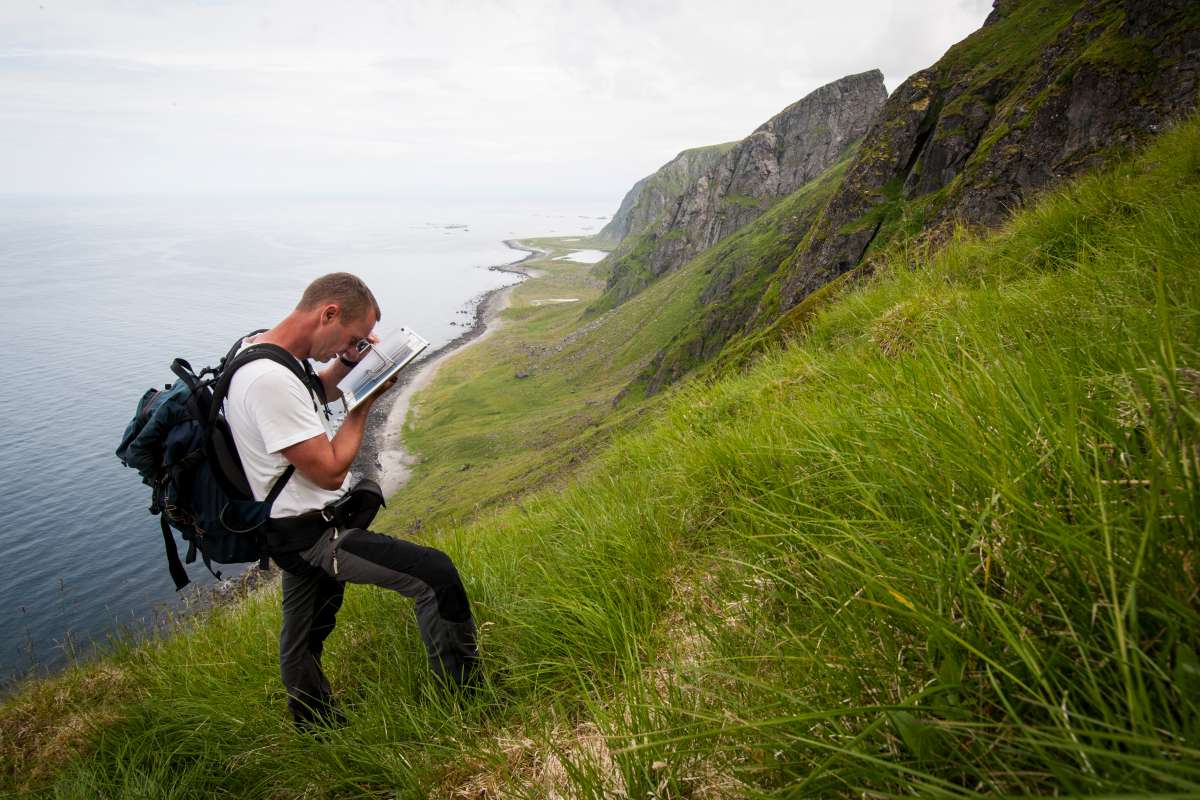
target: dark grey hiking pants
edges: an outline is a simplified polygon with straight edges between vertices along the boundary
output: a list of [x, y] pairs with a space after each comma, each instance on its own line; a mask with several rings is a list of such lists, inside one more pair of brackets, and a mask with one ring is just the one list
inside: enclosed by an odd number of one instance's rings
[[346, 583], [371, 584], [396, 591], [414, 600], [417, 623], [433, 672], [448, 684], [463, 684], [471, 679], [477, 660], [475, 627], [462, 581], [449, 557], [438, 550], [362, 529], [328, 530], [312, 547], [299, 553], [275, 555], [275, 561], [283, 570], [283, 621], [280, 639], [280, 668], [293, 718], [300, 724], [331, 714], [331, 688], [320, 666], [324, 641], [333, 630]]

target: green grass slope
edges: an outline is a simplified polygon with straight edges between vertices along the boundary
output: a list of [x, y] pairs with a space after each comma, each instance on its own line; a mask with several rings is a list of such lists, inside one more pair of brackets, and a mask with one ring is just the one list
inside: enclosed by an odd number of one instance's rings
[[[842, 175], [850, 155], [778, 204], [760, 218], [604, 314], [585, 307], [600, 291], [593, 275], [576, 265], [556, 260], [567, 248], [558, 238], [526, 240], [547, 255], [528, 264], [542, 276], [517, 288], [497, 334], [444, 364], [434, 385], [420, 392], [404, 438], [422, 460], [386, 517], [402, 529], [458, 520], [572, 474], [603, 444], [646, 412], [646, 399], [719, 351], [761, 304], [763, 292], [778, 265], [795, 246]], [[574, 303], [553, 303], [554, 298], [576, 298]]]
[[49, 797], [847, 797], [1024, 795], [1195, 796], [1200, 792], [1200, 606], [1196, 589], [1200, 513], [1200, 124], [1168, 133], [1145, 154], [1048, 196], [988, 237], [958, 236], [932, 259], [912, 261], [897, 249], [869, 280], [815, 313], [791, 347], [767, 352], [749, 372], [679, 387], [639, 429], [620, 436], [580, 480], [429, 538], [457, 559], [481, 624], [488, 683], [474, 698], [446, 697], [431, 688], [406, 602], [383, 591], [351, 591], [324, 660], [347, 705], [351, 724], [316, 741], [288, 730], [274, 653], [279, 599], [270, 590], [165, 639], [31, 687], [0, 710], [3, 787]]
[[547, 256], [527, 264], [541, 275], [513, 290], [512, 305], [502, 313], [497, 333], [455, 355], [440, 368], [436, 381], [418, 394], [405, 428], [404, 441], [421, 458], [410, 480], [383, 516], [400, 530], [460, 520], [549, 484], [559, 485], [588, 461], [591, 454], [646, 411], [642, 405], [613, 410], [613, 401], [663, 346], [692, 320], [704, 279], [701, 264], [671, 274], [625, 305], [600, 316], [581, 314], [581, 308], [600, 291], [587, 266], [555, 260], [566, 245], [557, 239], [531, 239], [526, 242], [547, 251]]

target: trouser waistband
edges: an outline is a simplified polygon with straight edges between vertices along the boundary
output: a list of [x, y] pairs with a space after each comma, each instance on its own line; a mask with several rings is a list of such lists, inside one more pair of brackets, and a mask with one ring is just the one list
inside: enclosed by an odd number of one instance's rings
[[276, 553], [296, 552], [310, 548], [329, 527], [366, 529], [373, 520], [379, 508], [384, 505], [382, 493], [375, 481], [363, 479], [344, 495], [321, 509], [290, 517], [274, 518], [269, 519], [265, 534], [269, 552]]
[[268, 551], [272, 553], [286, 553], [302, 551], [310, 547], [318, 540], [322, 533], [333, 524], [325, 518], [322, 511], [318, 510], [291, 517], [271, 518], [266, 526], [265, 535]]

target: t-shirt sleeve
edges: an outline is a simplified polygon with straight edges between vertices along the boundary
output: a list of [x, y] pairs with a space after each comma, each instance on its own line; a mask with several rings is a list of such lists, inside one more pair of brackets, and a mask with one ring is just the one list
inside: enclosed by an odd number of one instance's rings
[[246, 390], [246, 407], [263, 438], [264, 445], [267, 452], [274, 453], [318, 435], [328, 434], [313, 408], [311, 396], [306, 388], [295, 376], [281, 370], [272, 369], [257, 377]]

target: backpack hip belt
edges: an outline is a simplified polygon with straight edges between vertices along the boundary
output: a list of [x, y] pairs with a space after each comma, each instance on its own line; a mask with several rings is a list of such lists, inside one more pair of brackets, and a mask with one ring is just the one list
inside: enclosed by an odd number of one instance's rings
[[299, 552], [312, 546], [327, 529], [368, 528], [380, 508], [385, 505], [381, 489], [376, 482], [363, 478], [341, 497], [322, 508], [291, 517], [269, 518], [264, 531], [268, 552], [272, 554]]

